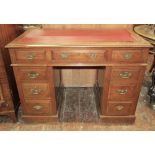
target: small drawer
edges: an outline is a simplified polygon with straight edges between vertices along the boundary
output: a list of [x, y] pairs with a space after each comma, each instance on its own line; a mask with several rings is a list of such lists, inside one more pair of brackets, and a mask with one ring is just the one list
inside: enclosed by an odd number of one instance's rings
[[20, 49], [22, 50], [18, 49], [20, 50], [10, 51], [11, 58], [13, 63], [28, 63], [33, 64], [46, 63], [47, 60], [51, 59], [51, 57], [49, 53], [49, 50], [48, 52], [44, 50], [39, 50], [35, 49], [29, 50]]
[[106, 57], [106, 50], [81, 50], [83, 49], [77, 50], [71, 50], [65, 49], [67, 50], [63, 49], [65, 50], [54, 50], [53, 53], [53, 60], [58, 61], [85, 61], [102, 62], [106, 60], [107, 60]]
[[46, 67], [18, 67], [17, 69], [16, 67], [16, 72], [18, 75], [19, 76], [19, 80], [26, 81], [46, 81], [48, 78], [48, 72]]
[[50, 94], [50, 90], [49, 86], [50, 87], [48, 83], [23, 83], [22, 86], [23, 93], [25, 98], [40, 99], [49, 99], [51, 95]]
[[136, 67], [113, 67], [112, 69], [111, 78], [111, 82], [115, 83], [119, 84], [117, 83], [124, 84], [122, 83], [127, 84], [137, 83], [137, 82], [139, 78], [140, 73], [141, 75], [141, 70], [145, 69], [144, 68]]
[[116, 116], [120, 116], [125, 115], [123, 116], [128, 115], [133, 115], [134, 113], [134, 109], [132, 103], [108, 103], [107, 111], [107, 115]]
[[132, 50], [126, 49], [128, 50], [113, 50], [112, 53], [112, 61], [115, 62], [131, 63], [141, 63], [146, 62], [147, 58], [147, 54], [146, 56], [147, 52], [146, 54], [145, 51], [139, 50]]
[[135, 85], [131, 86], [133, 85], [129, 86], [124, 86], [124, 85], [122, 86], [118, 85], [120, 86], [116, 85], [110, 85], [109, 93], [109, 97], [108, 97], [110, 101], [125, 101], [132, 100], [134, 98], [135, 94], [136, 87]]
[[26, 100], [24, 105], [23, 108], [23, 113], [26, 115], [49, 115], [51, 112], [51, 108], [50, 108], [51, 106], [50, 105], [52, 101], [48, 100]]

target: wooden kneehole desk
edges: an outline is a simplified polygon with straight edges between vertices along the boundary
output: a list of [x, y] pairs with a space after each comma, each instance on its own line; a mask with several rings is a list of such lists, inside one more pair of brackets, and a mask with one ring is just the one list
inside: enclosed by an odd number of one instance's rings
[[[23, 119], [26, 121], [34, 122], [55, 121], [68, 121], [66, 118], [63, 120], [63, 116], [61, 112], [64, 112], [64, 102], [68, 102], [72, 109], [74, 109], [77, 113], [76, 106], [79, 104], [83, 116], [88, 118], [94, 116], [96, 121], [101, 120], [108, 122], [134, 122], [137, 103], [147, 63], [148, 51], [151, 46], [148, 42], [127, 29], [115, 29], [93, 30], [62, 30], [40, 29], [35, 29], [33, 30], [29, 30], [6, 46], [9, 50], [13, 68], [15, 76], [20, 97], [21, 105], [23, 113]], [[61, 69], [70, 68], [75, 69], [79, 68], [88, 69], [97, 69], [97, 74], [96, 79], [94, 84], [94, 88], [81, 88], [81, 90], [72, 88], [64, 88], [61, 78]], [[83, 121], [81, 114], [75, 118], [79, 121]], [[73, 97], [73, 103], [69, 103], [69, 99]], [[69, 115], [75, 115], [69, 111], [65, 111]], [[97, 113], [93, 113], [93, 108], [96, 108]], [[80, 99], [76, 96], [76, 92], [81, 97]], [[95, 100], [96, 105], [92, 104], [92, 100]], [[82, 102], [86, 105], [81, 108]], [[92, 93], [95, 96], [88, 95]]]

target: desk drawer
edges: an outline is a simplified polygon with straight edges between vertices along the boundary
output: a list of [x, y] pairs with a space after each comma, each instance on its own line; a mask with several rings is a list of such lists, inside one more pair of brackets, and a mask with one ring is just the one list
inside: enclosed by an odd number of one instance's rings
[[82, 49], [78, 50], [69, 50], [65, 49], [67, 50], [63, 49], [65, 50], [54, 50], [53, 53], [53, 60], [58, 61], [91, 61], [102, 62], [106, 60], [107, 60], [106, 50], [80, 50]]
[[129, 49], [125, 50], [113, 50], [112, 53], [112, 61], [115, 62], [130, 63], [141, 63], [146, 62], [147, 58], [147, 53], [141, 50], [132, 50]]
[[30, 50], [20, 49], [22, 50], [18, 49], [20, 50], [15, 50], [14, 52], [12, 51], [10, 52], [13, 64], [14, 63], [28, 63], [33, 64], [46, 63], [47, 60], [51, 58], [45, 50], [41, 49], [40, 50], [38, 49], [39, 50], [35, 49]]
[[49, 100], [26, 100], [25, 103], [23, 110], [23, 113], [27, 115], [49, 115], [51, 111], [50, 105], [51, 101]]
[[145, 68], [137, 67], [113, 67], [112, 69], [111, 78], [111, 82], [114, 83], [121, 84], [125, 83], [123, 84], [128, 84], [137, 83], [138, 80], [141, 73], [141, 71]]
[[50, 87], [48, 83], [23, 83], [22, 86], [23, 93], [25, 98], [40, 99], [49, 99], [51, 95], [50, 94], [50, 90], [49, 86]]
[[107, 111], [107, 115], [116, 116], [118, 116], [125, 115], [123, 116], [127, 115], [125, 116], [129, 115], [133, 115], [134, 113], [134, 109], [132, 104], [134, 103], [128, 103], [130, 102], [126, 103], [108, 103]]
[[48, 77], [48, 72], [46, 67], [19, 67], [17, 68], [16, 69], [16, 73], [18, 73], [19, 79], [19, 80], [28, 81], [47, 81]]
[[123, 86], [118, 85], [120, 86], [116, 85], [110, 85], [109, 94], [109, 100], [112, 101], [124, 101], [133, 100], [135, 95], [136, 86], [135, 85], [127, 86], [121, 85]]

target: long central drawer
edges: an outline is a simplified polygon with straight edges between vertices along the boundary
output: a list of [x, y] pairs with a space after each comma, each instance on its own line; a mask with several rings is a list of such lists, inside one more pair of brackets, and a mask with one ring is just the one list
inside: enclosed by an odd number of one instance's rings
[[67, 50], [63, 49], [56, 49], [52, 51], [52, 59], [55, 61], [90, 61], [99, 62], [103, 62], [107, 60], [107, 51], [105, 50], [91, 49], [93, 50], [89, 49], [78, 49], [80, 50], [74, 49], [65, 49]]

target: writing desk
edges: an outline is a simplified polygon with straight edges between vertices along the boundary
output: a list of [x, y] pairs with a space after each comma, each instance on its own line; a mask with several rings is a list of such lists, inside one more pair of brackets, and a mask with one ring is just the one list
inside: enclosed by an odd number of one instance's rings
[[114, 29], [92, 30], [63, 30], [41, 29], [28, 30], [22, 35], [14, 40], [6, 46], [9, 50], [13, 68], [16, 80], [23, 112], [23, 119], [26, 121], [31, 121], [35, 122], [42, 121], [50, 121], [59, 120], [58, 111], [58, 102], [62, 102], [60, 93], [62, 89], [58, 89], [64, 86], [62, 85], [60, 77], [55, 77], [54, 68], [57, 67], [62, 67], [69, 66], [74, 68], [79, 67], [105, 67], [103, 76], [98, 76], [95, 85], [97, 91], [97, 95], [100, 107], [100, 118], [105, 121], [113, 122], [117, 121], [134, 122], [137, 103], [147, 63], [148, 51], [151, 45], [133, 32], [126, 29]]

